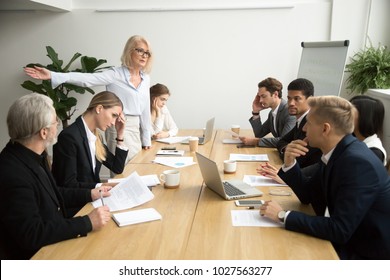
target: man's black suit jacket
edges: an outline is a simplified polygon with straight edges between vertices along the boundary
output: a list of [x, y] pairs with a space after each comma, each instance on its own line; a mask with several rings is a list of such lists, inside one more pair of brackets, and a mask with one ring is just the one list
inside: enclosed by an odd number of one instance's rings
[[[339, 254], [340, 258], [385, 259], [390, 259], [390, 178], [382, 163], [375, 154], [370, 151], [366, 145], [351, 135], [347, 135], [337, 144], [327, 164], [321, 162], [310, 178], [306, 177], [297, 164], [285, 173], [281, 168], [278, 174], [293, 190], [303, 204], [311, 203], [317, 215], [313, 216], [292, 210], [287, 217], [285, 225], [286, 229], [307, 234], [313, 236], [331, 241]], [[326, 208], [327, 208], [331, 217], [324, 217]]]
[[0, 210], [1, 214], [0, 223], [0, 245], [1, 259], [29, 259], [43, 246], [65, 240], [87, 235], [92, 229], [92, 225], [88, 216], [78, 217], [67, 219], [67, 208], [80, 207], [91, 201], [91, 191], [86, 189], [72, 189], [58, 188], [48, 168], [44, 169], [41, 165], [43, 158], [20, 144], [9, 142], [0, 155]]
[[[298, 139], [302, 140], [306, 137], [306, 133], [303, 130], [303, 128], [306, 123], [306, 116], [304, 116], [298, 127], [296, 126], [287, 134], [282, 137], [277, 143], [277, 147], [280, 156], [283, 161], [284, 157], [284, 151], [287, 145], [294, 140]], [[321, 158], [322, 154], [321, 149], [315, 148], [308, 146], [309, 151], [307, 152], [305, 156], [301, 156], [296, 159], [302, 169], [303, 168], [312, 165], [319, 162]]]

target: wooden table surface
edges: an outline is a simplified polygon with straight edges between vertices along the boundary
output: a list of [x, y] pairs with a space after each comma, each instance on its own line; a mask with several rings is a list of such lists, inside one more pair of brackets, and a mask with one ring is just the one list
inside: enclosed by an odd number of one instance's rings
[[[31, 259], [128, 259], [149, 260], [158, 259], [162, 260], [185, 259], [296, 259], [339, 259], [330, 242], [286, 230], [282, 227], [232, 227], [231, 210], [239, 210], [232, 201], [226, 201], [204, 185], [198, 164], [191, 166], [180, 168], [181, 174], [180, 188], [174, 189], [167, 189], [160, 185], [153, 187], [154, 199], [133, 209], [154, 208], [162, 215], [162, 220], [123, 227], [118, 227], [112, 219], [101, 231], [88, 233], [88, 236], [65, 241], [43, 247]], [[222, 178], [227, 179], [237, 178], [242, 179], [244, 175], [256, 175], [257, 162], [238, 162], [236, 174], [223, 175], [223, 160], [229, 158], [230, 153], [244, 153], [248, 154], [267, 153], [272, 164], [280, 167], [281, 161], [275, 149], [265, 148], [239, 148], [231, 144], [222, 144], [222, 139], [231, 137], [222, 130], [218, 130], [208, 144], [199, 146], [199, 152], [216, 161]], [[186, 151], [185, 156], [193, 156], [196, 162], [195, 154], [188, 152], [188, 145], [180, 144], [169, 145], [162, 143], [154, 142], [151, 150], [143, 151], [127, 165], [123, 174], [117, 177], [127, 176], [135, 171], [140, 175], [159, 174], [171, 167], [151, 163], [157, 150], [165, 146], [173, 146]], [[259, 187], [264, 193], [262, 200], [276, 199], [286, 209], [297, 210], [313, 214], [310, 206], [301, 204], [295, 195], [289, 196], [269, 196], [269, 189], [278, 187]], [[77, 215], [88, 214], [92, 209], [92, 204], [87, 204]], [[198, 135], [200, 130], [182, 130], [180, 135]], [[241, 133], [250, 135], [250, 130]]]

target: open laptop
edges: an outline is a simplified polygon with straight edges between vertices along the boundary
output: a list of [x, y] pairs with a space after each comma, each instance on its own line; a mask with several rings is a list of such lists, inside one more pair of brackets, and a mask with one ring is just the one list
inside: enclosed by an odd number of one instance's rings
[[250, 197], [262, 196], [264, 193], [240, 180], [234, 180], [222, 181], [219, 173], [217, 165], [215, 162], [199, 153], [196, 153], [197, 159], [204, 181], [208, 188], [209, 188], [218, 194], [222, 197], [227, 200], [232, 200]]
[[[213, 118], [209, 119], [206, 123], [206, 128], [204, 134], [204, 136], [200, 137], [199, 138], [199, 143], [197, 144], [201, 145], [205, 144], [211, 140], [213, 133], [215, 118], [214, 116]], [[181, 142], [183, 144], [189, 144], [189, 142], [187, 138], [185, 141]]]

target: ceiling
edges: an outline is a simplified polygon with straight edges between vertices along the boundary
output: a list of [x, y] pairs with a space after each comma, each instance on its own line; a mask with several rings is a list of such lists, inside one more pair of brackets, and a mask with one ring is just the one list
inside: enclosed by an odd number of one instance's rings
[[[0, 0], [0, 11], [28, 11], [43, 10], [61, 12], [70, 11], [70, 9], [62, 7], [55, 7], [48, 4], [44, 4], [39, 2], [44, 2], [46, 1], [34, 2], [36, 1], [26, 0]], [[65, 5], [67, 4], [65, 0]]]

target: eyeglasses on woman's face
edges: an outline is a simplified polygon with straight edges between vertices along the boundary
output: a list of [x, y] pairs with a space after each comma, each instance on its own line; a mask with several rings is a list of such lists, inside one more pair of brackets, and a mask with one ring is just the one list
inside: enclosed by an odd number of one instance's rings
[[148, 51], [143, 50], [145, 49], [140, 48], [136, 48], [134, 49], [137, 53], [137, 54], [143, 57], [145, 57], [150, 58], [151, 57], [151, 53]]

